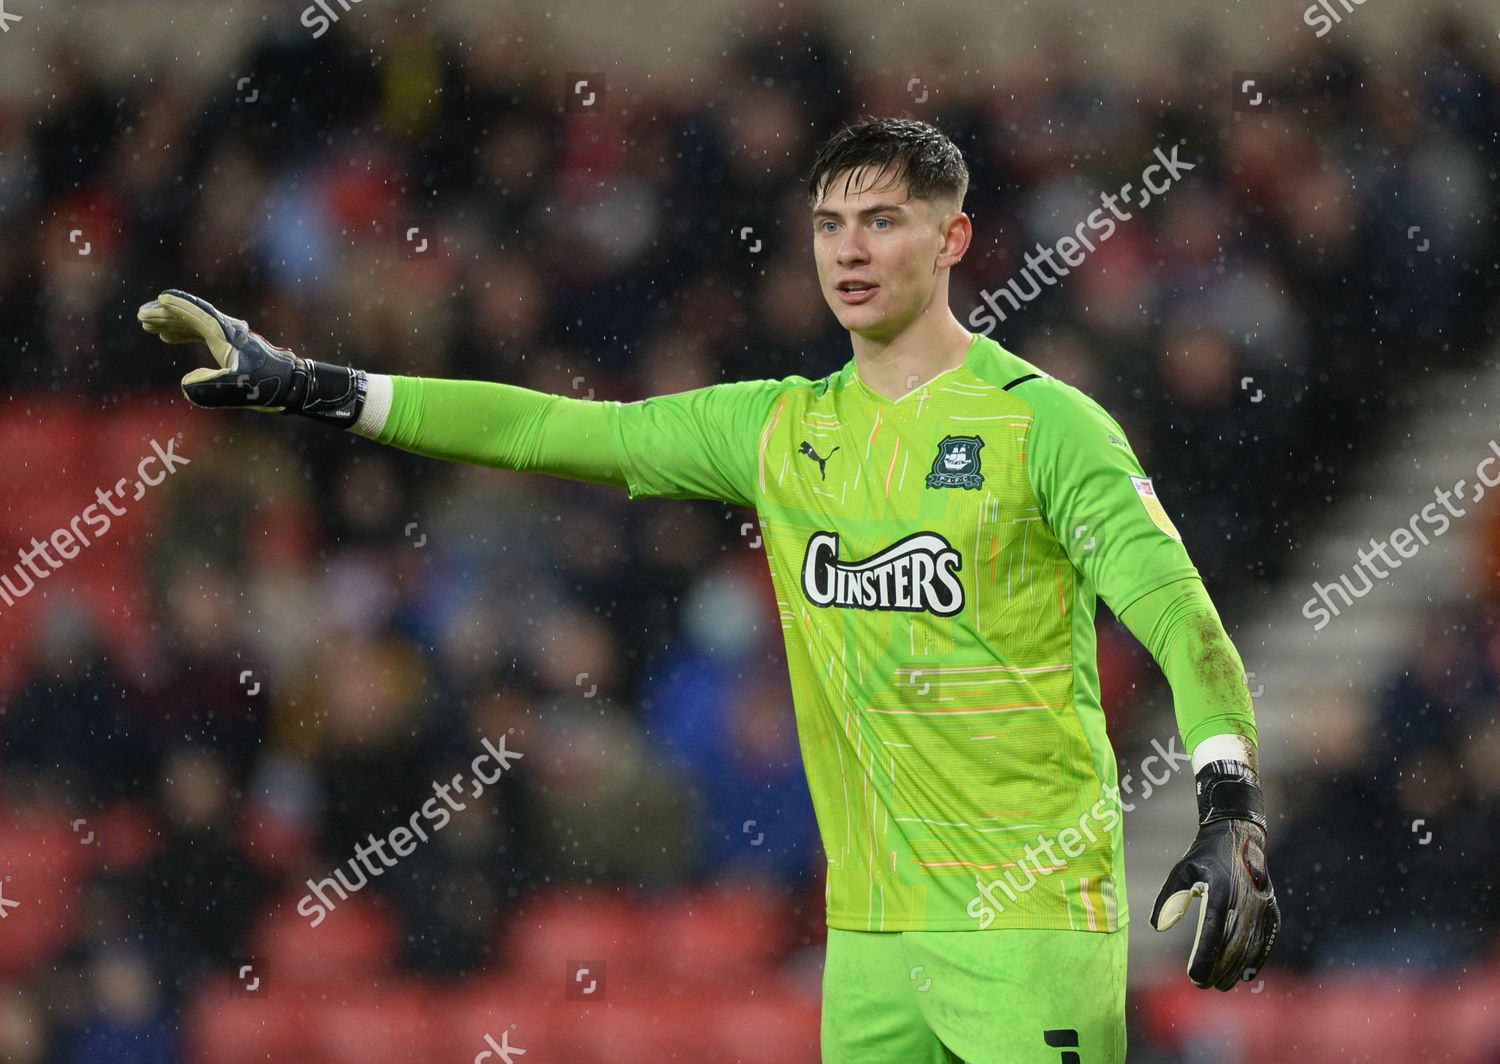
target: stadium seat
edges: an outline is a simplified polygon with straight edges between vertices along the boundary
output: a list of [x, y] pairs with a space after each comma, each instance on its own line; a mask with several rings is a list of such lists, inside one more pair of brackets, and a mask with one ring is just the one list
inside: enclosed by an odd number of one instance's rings
[[552, 1031], [555, 1016], [566, 1020], [561, 1011], [552, 1011], [553, 998], [561, 1001], [561, 993], [555, 986], [551, 995], [533, 979], [487, 975], [474, 976], [451, 987], [431, 991], [441, 1022], [440, 1046], [443, 1059], [469, 1061], [486, 1047], [486, 1035], [499, 1040], [503, 1031], [510, 1030], [510, 1044], [531, 1051], [534, 1059], [553, 1052]]
[[[84, 483], [98, 478], [101, 467], [89, 444], [89, 428], [86, 413], [73, 403], [36, 397], [26, 401], [23, 408], [12, 407], [0, 421], [0, 453], [6, 456], [4, 480], [8, 498], [25, 499], [25, 506], [0, 505], [0, 534], [20, 542], [62, 525], [87, 503], [94, 501], [93, 485]], [[61, 489], [76, 484], [84, 489], [76, 507], [68, 496], [74, 493]]]
[[820, 1000], [772, 991], [764, 996], [758, 995], [753, 999], [724, 1001], [715, 1008], [711, 1024], [712, 1038], [709, 1054], [703, 1059], [736, 1061], [740, 1064], [817, 1064], [820, 1059]]
[[371, 1064], [375, 1062], [421, 1062], [445, 1059], [437, 1050], [441, 1028], [436, 1011], [419, 985], [408, 980], [382, 984], [379, 990], [354, 990], [347, 995], [331, 991], [328, 1000], [307, 1004], [303, 1009], [308, 1054], [322, 1064]]
[[0, 894], [7, 902], [0, 925], [0, 976], [26, 976], [45, 964], [52, 954], [66, 943], [83, 908], [79, 903], [80, 877], [96, 861], [99, 849], [87, 824], [82, 822], [78, 833], [71, 831], [67, 812], [59, 807], [43, 810], [27, 807], [0, 810]]
[[1423, 1000], [1415, 1006], [1423, 1017], [1435, 1018], [1422, 1025], [1429, 1030], [1441, 1030], [1443, 1047], [1457, 1060], [1494, 1064], [1500, 1060], [1500, 969], [1492, 968], [1485, 971], [1451, 976], [1451, 984], [1427, 987]]
[[651, 904], [648, 921], [649, 937], [663, 976], [673, 986], [695, 987], [705, 985], [742, 984], [768, 969], [784, 948], [788, 920], [785, 903], [771, 888], [755, 883], [739, 883], [720, 887], [664, 896]]
[[1181, 979], [1153, 985], [1142, 993], [1144, 1024], [1154, 1040], [1208, 1056], [1233, 1049], [1244, 1060], [1326, 1060], [1384, 1062], [1451, 1061], [1489, 1064], [1489, 1059], [1472, 1051], [1500, 1043], [1500, 1030], [1493, 1001], [1488, 1009], [1472, 1004], [1481, 997], [1482, 978], [1461, 996], [1435, 983], [1375, 974], [1270, 978], [1259, 995], [1246, 984], [1225, 995], [1206, 995]]
[[[62, 399], [34, 395], [0, 419], [0, 452], [5, 458], [3, 498], [25, 499], [25, 506], [0, 506], [0, 541], [22, 543], [72, 525], [90, 505], [97, 505], [96, 489], [109, 490], [122, 477], [134, 484], [141, 460], [152, 454], [152, 439], [164, 446], [184, 429], [170, 404], [132, 405], [105, 415]], [[98, 539], [85, 519], [78, 522], [90, 541], [53, 576], [47, 576], [50, 592], [80, 600], [99, 627], [105, 644], [124, 660], [150, 651], [154, 638], [137, 558], [146, 541], [134, 531], [149, 528], [161, 493], [147, 490], [138, 501], [128, 485], [126, 498], [115, 503], [127, 512], [112, 519], [111, 529]], [[0, 700], [12, 695], [21, 675], [17, 665], [31, 648], [37, 629], [35, 590], [12, 608], [0, 608], [0, 644], [14, 649], [0, 658]], [[194, 443], [190, 432], [176, 443], [176, 453], [189, 458]], [[155, 464], [147, 469], [152, 477], [163, 473]]]
[[711, 1018], [711, 1002], [632, 998], [616, 1001], [608, 989], [602, 1001], [571, 1000], [566, 996], [563, 978], [478, 977], [450, 995], [442, 995], [447, 1058], [469, 1060], [486, 1047], [485, 1036], [498, 1040], [508, 1030], [510, 1046], [522, 1048], [541, 1059], [562, 1060], [575, 1064], [641, 1064], [666, 1060], [709, 1061], [707, 1027]]
[[510, 973], [534, 975], [545, 985], [560, 985], [566, 977], [569, 962], [604, 961], [608, 986], [640, 981], [641, 973], [649, 973], [655, 957], [639, 904], [609, 890], [554, 890], [533, 895], [520, 906], [500, 950]]
[[393, 968], [399, 934], [393, 917], [368, 894], [356, 894], [341, 902], [316, 926], [295, 909], [301, 896], [287, 896], [260, 919], [250, 934], [251, 954], [264, 961], [270, 978], [278, 984], [347, 986], [354, 977], [362, 984], [372, 985]]
[[[1417, 988], [1410, 980], [1392, 981], [1381, 987], [1380, 982], [1365, 975], [1332, 980], [1318, 980], [1316, 991], [1303, 995], [1293, 1013], [1297, 1022], [1277, 1024], [1285, 1034], [1274, 1057], [1294, 1059], [1365, 1060], [1371, 1061], [1427, 1059], [1421, 1051], [1421, 1035], [1426, 1021], [1417, 1015]], [[1275, 1023], [1275, 1016], [1266, 1015], [1265, 1024]], [[1280, 1016], [1289, 1014], [1277, 1009]], [[1372, 1008], [1372, 1000], [1380, 1002]]]
[[198, 990], [186, 1011], [184, 1030], [189, 1059], [199, 1064], [265, 1064], [269, 1061], [306, 1061], [306, 1036], [300, 1010], [283, 995], [251, 996], [229, 978], [215, 978], [205, 982]]
[[579, 1058], [611, 1064], [649, 1064], [653, 1061], [702, 1061], [715, 1059], [710, 1051], [712, 1015], [706, 1001], [659, 1000], [607, 1001], [594, 1003], [563, 1002], [574, 1010], [568, 1027], [566, 1044], [558, 1046], [566, 1052], [566, 1059]]

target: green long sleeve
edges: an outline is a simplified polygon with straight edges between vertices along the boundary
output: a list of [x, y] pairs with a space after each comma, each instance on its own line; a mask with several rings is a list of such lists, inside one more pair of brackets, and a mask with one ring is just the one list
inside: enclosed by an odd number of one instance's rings
[[1254, 744], [1257, 736], [1252, 702], [1241, 658], [1229, 638], [1200, 578], [1192, 577], [1170, 583], [1139, 598], [1121, 613], [1119, 620], [1148, 648], [1167, 678], [1173, 691], [1176, 720], [1189, 756], [1203, 739], [1218, 734], [1238, 734]]
[[[448, 460], [550, 475], [630, 489], [620, 453], [609, 432], [607, 402], [581, 400], [496, 382], [393, 376], [391, 408], [377, 441], [418, 454]], [[1231, 732], [1256, 742], [1253, 707], [1240, 656], [1228, 636], [1200, 578], [1193, 576], [1174, 581], [1135, 599], [1119, 618], [1152, 654], [1172, 686], [1177, 723], [1189, 755], [1205, 737]]]
[[391, 408], [377, 441], [429, 457], [521, 471], [530, 471], [625, 488], [627, 482], [606, 427], [606, 402], [581, 400], [496, 382], [393, 376]]

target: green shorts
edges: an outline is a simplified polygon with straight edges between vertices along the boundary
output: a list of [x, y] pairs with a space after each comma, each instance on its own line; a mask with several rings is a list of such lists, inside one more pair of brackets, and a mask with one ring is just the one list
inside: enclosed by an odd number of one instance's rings
[[967, 931], [868, 932], [829, 928], [823, 983], [821, 1038], [823, 1064], [1124, 1064], [1126, 1046], [1125, 1005], [1128, 929], [1107, 933], [1038, 929], [998, 929]]

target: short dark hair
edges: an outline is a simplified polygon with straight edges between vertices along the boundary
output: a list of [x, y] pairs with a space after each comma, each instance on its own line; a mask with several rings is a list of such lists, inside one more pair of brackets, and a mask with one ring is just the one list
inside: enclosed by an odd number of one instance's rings
[[874, 187], [883, 172], [892, 171], [892, 186], [904, 180], [912, 197], [933, 201], [953, 201], [960, 210], [968, 187], [968, 169], [957, 146], [936, 127], [914, 118], [867, 118], [843, 127], [823, 144], [816, 156], [806, 184], [810, 203], [817, 204], [838, 174], [848, 171], [845, 192], [857, 169], [874, 167], [874, 176], [866, 187]]

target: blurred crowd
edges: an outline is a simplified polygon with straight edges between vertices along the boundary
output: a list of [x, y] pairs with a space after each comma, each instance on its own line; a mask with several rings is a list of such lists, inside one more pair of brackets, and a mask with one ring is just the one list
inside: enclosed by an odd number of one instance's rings
[[1315, 767], [1286, 788], [1289, 800], [1273, 836], [1276, 887], [1296, 920], [1278, 944], [1278, 962], [1297, 968], [1337, 969], [1380, 968], [1422, 973], [1500, 958], [1500, 900], [1493, 877], [1500, 858], [1500, 724], [1500, 600], [1486, 596], [1468, 604], [1443, 604], [1424, 615], [1418, 640], [1371, 691], [1328, 691], [1317, 712]]
[[[1000, 343], [1099, 399], [1124, 425], [1226, 617], [1236, 590], [1273, 577], [1432, 370], [1474, 362], [1494, 323], [1497, 68], [1459, 20], [1434, 20], [1403, 62], [1376, 64], [1309, 34], [1273, 57], [1271, 110], [1233, 110], [1228, 64], [1212, 39], [1164, 40], [1160, 64], [1129, 79], [1092, 67], [1062, 33], [1006, 69], [966, 72], [939, 54], [916, 64], [932, 96], [918, 105], [903, 76], [869, 76], [819, 19], [735, 38], [692, 93], [610, 71], [591, 106], [569, 94], [540, 27], [504, 18], [461, 41], [413, 4], [364, 5], [317, 40], [281, 5], [221, 84], [204, 85], [171, 69], [105, 84], [85, 50], [60, 42], [41, 90], [0, 104], [0, 254], [0, 388], [12, 396], [65, 394], [100, 410], [166, 395], [203, 442], [164, 493], [134, 571], [151, 650], [142, 661], [114, 661], [88, 611], [33, 601], [35, 641], [0, 724], [4, 801], [129, 812], [147, 827], [127, 858], [92, 875], [78, 926], [28, 1000], [55, 1036], [30, 1057], [14, 1041], [16, 1001], [0, 1006], [0, 1056], [27, 1061], [177, 1061], [173, 1011], [200, 976], [242, 952], [255, 916], [343, 864], [366, 836], [398, 824], [502, 734], [524, 764], [370, 889], [398, 915], [407, 969], [455, 977], [488, 964], [513, 902], [539, 886], [574, 881], [636, 890], [744, 875], [776, 883], [817, 948], [823, 865], [797, 748], [777, 615], [748, 514], [710, 503], [631, 501], [609, 489], [421, 459], [306, 422], [193, 411], [175, 390], [203, 349], [166, 349], [135, 326], [135, 307], [165, 287], [189, 288], [304, 355], [386, 373], [498, 380], [586, 398], [631, 399], [735, 379], [832, 372], [852, 353], [815, 284], [803, 175], [821, 138], [862, 113], [910, 113], [936, 122], [966, 152], [976, 241], [952, 289], [960, 321], [1040, 243], [1051, 243], [1173, 142], [1196, 168], [1063, 280], [993, 331]], [[1308, 785], [1272, 850], [1290, 913], [1279, 960], [1310, 965], [1386, 955], [1396, 925], [1441, 963], [1459, 962], [1494, 921], [1484, 868], [1496, 868], [1494, 771], [1478, 764], [1469, 725], [1493, 709], [1500, 649], [1479, 620], [1437, 626], [1370, 713], [1353, 712], [1326, 779]], [[1112, 732], [1127, 745], [1143, 655], [1107, 620], [1102, 642]], [[1394, 870], [1375, 823], [1450, 808], [1454, 828], [1415, 865]]]

